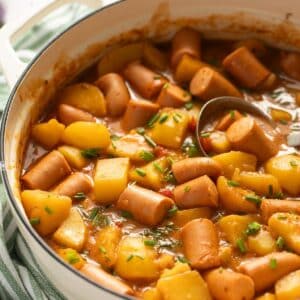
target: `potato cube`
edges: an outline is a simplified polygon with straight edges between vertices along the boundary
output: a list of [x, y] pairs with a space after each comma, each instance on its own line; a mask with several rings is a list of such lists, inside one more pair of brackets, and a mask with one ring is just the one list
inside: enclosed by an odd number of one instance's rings
[[274, 121], [284, 121], [288, 122], [292, 120], [292, 117], [290, 113], [286, 111], [277, 109], [270, 109], [271, 116]]
[[212, 298], [210, 295], [207, 285], [201, 276], [197, 271], [189, 271], [187, 272], [162, 278], [158, 280], [157, 287], [158, 291], [160, 292], [165, 300], [211, 300]]
[[237, 182], [244, 188], [250, 189], [251, 190], [260, 195], [268, 196], [272, 196], [281, 192], [281, 189], [278, 181], [276, 177], [270, 174], [259, 173], [255, 172], [248, 172], [244, 171], [240, 172], [237, 168], [233, 175], [232, 179]]
[[187, 129], [189, 120], [188, 114], [182, 111], [178, 110], [172, 110], [166, 109], [161, 111], [160, 117], [158, 120], [148, 132], [151, 138], [157, 143], [163, 146], [169, 147], [174, 149], [178, 149], [181, 145], [184, 138], [186, 134]]
[[177, 262], [173, 268], [169, 269], [165, 269], [162, 273], [160, 277], [161, 278], [172, 276], [179, 274], [184, 273], [191, 270], [190, 266], [186, 263]]
[[102, 117], [106, 115], [106, 103], [103, 95], [101, 91], [95, 86], [91, 84], [85, 83], [79, 83], [68, 86], [61, 91], [59, 95], [59, 100], [61, 104], [66, 104], [88, 112], [97, 117]]
[[115, 266], [115, 270], [118, 275], [123, 278], [129, 280], [147, 282], [155, 280], [159, 277], [159, 267], [156, 261], [157, 255], [156, 251], [152, 248], [145, 245], [142, 237], [126, 236], [121, 241], [118, 248], [117, 253], [117, 260]]
[[111, 159], [102, 159], [97, 161], [94, 177], [94, 188], [95, 200], [99, 203], [104, 204], [108, 204], [113, 203], [118, 200], [120, 195], [126, 187], [128, 182], [128, 172], [130, 163], [128, 158], [113, 158]]
[[231, 147], [230, 143], [225, 132], [220, 131], [216, 131], [212, 133], [211, 133], [209, 137], [211, 145], [211, 151], [218, 154], [220, 153], [224, 153], [230, 151]]
[[95, 242], [91, 247], [90, 254], [91, 257], [98, 262], [104, 267], [109, 268], [113, 267], [115, 265], [117, 258], [117, 248], [121, 239], [122, 235], [121, 228], [114, 226], [107, 226], [99, 231], [96, 235]]
[[80, 252], [82, 249], [87, 238], [87, 229], [85, 224], [77, 208], [72, 208], [68, 217], [60, 226], [53, 235], [53, 239], [59, 244], [66, 247], [72, 248]]
[[212, 210], [210, 208], [206, 207], [199, 207], [201, 208], [196, 208], [181, 210], [177, 211], [177, 213], [168, 220], [172, 222], [178, 227], [182, 227], [187, 223], [195, 219], [202, 218], [211, 218], [212, 214]]
[[231, 151], [226, 153], [225, 153], [214, 156], [213, 158], [221, 164], [223, 168], [222, 168], [224, 172], [224, 176], [228, 178], [231, 178], [236, 168], [238, 168], [242, 171], [255, 171], [256, 169], [257, 159], [254, 155], [238, 151]]
[[[143, 167], [137, 168], [139, 169], [133, 168], [129, 173], [130, 180], [135, 181], [141, 185], [155, 190], [157, 191], [158, 190], [164, 186], [164, 175], [163, 171], [168, 165], [168, 161], [166, 157], [165, 157], [158, 159], [149, 163]], [[139, 170], [143, 170], [140, 173]]]
[[299, 195], [300, 191], [300, 156], [289, 154], [290, 155], [285, 155], [272, 158], [266, 162], [265, 167], [265, 171], [270, 174], [271, 174], [277, 178], [281, 187], [289, 193], [294, 196]]
[[143, 54], [143, 49], [144, 43], [140, 42], [132, 43], [125, 45], [119, 46], [115, 48], [111, 49], [101, 58], [99, 63], [97, 67], [99, 76], [112, 72], [118, 72], [122, 70], [127, 64], [133, 61], [141, 59]]
[[167, 56], [162, 52], [151, 44], [149, 42], [145, 42], [143, 49], [143, 61], [144, 61], [146, 65], [150, 66], [150, 68], [153, 68], [157, 70], [164, 70], [167, 68], [168, 62]]
[[[274, 213], [269, 219], [268, 224], [272, 232], [274, 232], [277, 236], [281, 236], [284, 240], [285, 244], [291, 249], [298, 254], [300, 254], [300, 216], [292, 213]], [[283, 200], [277, 200], [280, 201], [285, 201]]]
[[234, 246], [236, 245], [237, 240], [243, 237], [244, 233], [247, 228], [248, 224], [254, 221], [256, 221], [257, 218], [253, 215], [246, 215], [242, 216], [238, 215], [227, 215], [229, 216], [222, 217], [217, 223], [221, 231], [225, 233], [225, 239], [229, 242]]
[[110, 143], [110, 135], [108, 129], [102, 124], [91, 122], [87, 122], [79, 121], [73, 123], [66, 127], [63, 133], [62, 137], [62, 141], [67, 144], [81, 149], [98, 148], [104, 149], [108, 147]]
[[144, 162], [143, 158], [140, 154], [144, 151], [148, 152], [153, 153], [153, 148], [149, 145], [148, 145], [143, 136], [142, 136], [138, 134], [128, 134], [116, 140], [112, 141], [111, 145], [108, 147], [107, 152], [112, 155], [114, 156], [121, 157], [126, 157], [130, 158], [130, 160], [138, 162]]
[[174, 76], [176, 81], [181, 82], [189, 82], [194, 76], [198, 70], [199, 70], [206, 65], [206, 64], [188, 55], [183, 55], [176, 68]]
[[275, 286], [275, 290], [276, 300], [295, 300], [300, 299], [300, 270], [291, 273], [282, 278], [278, 281], [277, 282]]
[[142, 297], [140, 297], [144, 300], [163, 300], [163, 299], [160, 293], [157, 288], [150, 288], [143, 292]]
[[162, 253], [157, 260], [157, 262], [159, 266], [160, 270], [165, 270], [167, 268], [171, 268], [173, 267], [175, 263], [174, 259], [174, 255], [173, 255], [166, 253]]
[[22, 202], [26, 213], [28, 217], [30, 222], [35, 228], [39, 233], [40, 235], [45, 236], [54, 232], [62, 223], [68, 216], [71, 209], [72, 201], [69, 197], [56, 194], [55, 193], [37, 190], [24, 190], [21, 194]]
[[265, 294], [259, 297], [255, 298], [255, 300], [276, 300], [275, 295], [270, 293], [265, 293]]
[[47, 149], [51, 149], [58, 144], [63, 133], [65, 126], [57, 121], [56, 119], [52, 119], [45, 123], [41, 123], [34, 125], [32, 129], [32, 133], [31, 133], [34, 140], [41, 144], [41, 145]]
[[58, 249], [57, 252], [59, 255], [61, 257], [68, 263], [78, 270], [82, 268], [85, 263], [84, 259], [81, 256], [76, 250], [69, 248], [65, 248], [63, 249]]
[[88, 165], [89, 164], [89, 160], [84, 158], [81, 153], [81, 150], [78, 149], [70, 146], [62, 146], [57, 149], [65, 158], [69, 164], [73, 167], [77, 169], [81, 169]]
[[276, 243], [269, 231], [261, 229], [256, 235], [249, 236], [248, 239], [248, 247], [250, 251], [255, 253], [259, 256], [263, 256], [275, 251], [276, 249]]

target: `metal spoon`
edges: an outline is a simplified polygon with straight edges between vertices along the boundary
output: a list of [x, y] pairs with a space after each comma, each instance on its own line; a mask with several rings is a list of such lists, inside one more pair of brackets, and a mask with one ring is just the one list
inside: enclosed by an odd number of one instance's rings
[[218, 115], [219, 113], [224, 112], [230, 110], [237, 110], [241, 112], [245, 112], [250, 114], [255, 115], [265, 120], [275, 129], [277, 124], [272, 120], [270, 116], [257, 106], [241, 98], [225, 96], [216, 98], [211, 100], [204, 104], [199, 114], [196, 130], [197, 141], [199, 146], [200, 153], [204, 156], [209, 156], [204, 149], [201, 143], [201, 133], [205, 126], [209, 121], [212, 121], [213, 117]]

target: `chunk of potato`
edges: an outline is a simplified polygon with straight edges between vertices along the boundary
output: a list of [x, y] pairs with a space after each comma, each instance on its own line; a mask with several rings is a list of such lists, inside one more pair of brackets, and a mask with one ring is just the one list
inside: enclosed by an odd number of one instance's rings
[[161, 295], [157, 288], [151, 288], [149, 289], [148, 289], [142, 293], [142, 299], [145, 300], [163, 300], [162, 296]]
[[63, 133], [62, 137], [62, 141], [67, 144], [81, 149], [95, 148], [99, 148], [103, 149], [108, 147], [110, 143], [110, 135], [108, 129], [102, 124], [91, 122], [78, 121], [73, 123], [66, 127]]
[[65, 146], [58, 147], [58, 149], [57, 149], [65, 158], [69, 164], [73, 167], [77, 169], [81, 169], [88, 165], [89, 164], [89, 160], [84, 158], [81, 153], [81, 150], [78, 149], [73, 147], [64, 145]]
[[148, 131], [149, 136], [157, 143], [163, 146], [168, 147], [175, 149], [179, 149], [186, 134], [188, 125], [189, 119], [188, 115], [184, 112], [179, 110], [172, 110], [166, 109], [161, 111], [160, 117], [158, 121], [153, 125], [153, 128]]
[[296, 155], [288, 154], [290, 155], [285, 155], [272, 158], [266, 162], [265, 167], [265, 171], [270, 174], [271, 174], [277, 178], [281, 187], [285, 190], [292, 195], [297, 196], [300, 192], [300, 157]]
[[236, 243], [238, 239], [243, 238], [245, 231], [247, 228], [248, 224], [257, 220], [257, 217], [254, 215], [242, 215], [244, 216], [236, 215], [229, 215], [221, 218], [217, 223], [220, 229], [224, 234], [225, 232], [225, 239], [229, 242], [234, 246], [236, 246]]
[[112, 49], [109, 49], [107, 53], [101, 58], [97, 67], [99, 76], [112, 72], [118, 72], [122, 70], [127, 64], [135, 60], [138, 60], [142, 58], [144, 44], [141, 42], [131, 43], [126, 45], [118, 46]]
[[226, 153], [225, 153], [214, 156], [213, 158], [221, 164], [223, 168], [222, 168], [224, 172], [224, 176], [228, 178], [231, 178], [236, 168], [238, 168], [242, 171], [255, 171], [256, 169], [257, 159], [254, 155], [238, 151], [231, 151]]
[[211, 146], [211, 151], [218, 154], [223, 153], [230, 151], [231, 147], [230, 143], [225, 132], [220, 131], [216, 131], [212, 133], [211, 133], [209, 137]]
[[143, 60], [147, 66], [148, 65], [151, 68], [153, 68], [157, 70], [165, 70], [168, 64], [167, 56], [162, 52], [150, 43], [149, 42], [145, 42], [144, 44], [143, 51]]
[[105, 204], [109, 204], [117, 201], [120, 195], [126, 187], [128, 182], [129, 160], [128, 158], [113, 158], [111, 159], [102, 159], [97, 161], [94, 177], [94, 188], [95, 200], [99, 203]]
[[248, 244], [248, 249], [252, 252], [256, 253], [259, 256], [263, 256], [270, 253], [275, 251], [276, 249], [276, 243], [270, 232], [266, 230], [261, 229], [256, 235], [249, 236], [247, 244]]
[[162, 273], [160, 277], [161, 278], [172, 276], [179, 274], [184, 273], [191, 270], [190, 266], [186, 263], [177, 262], [174, 266], [173, 268], [169, 269], [165, 269]]
[[23, 206], [28, 217], [30, 222], [41, 235], [45, 236], [54, 232], [62, 223], [68, 216], [71, 209], [72, 201], [69, 197], [56, 194], [55, 193], [37, 190], [24, 190], [21, 195]]
[[202, 218], [206, 218], [210, 219], [212, 215], [212, 211], [210, 208], [206, 207], [199, 207], [201, 208], [196, 208], [181, 210], [177, 211], [177, 213], [168, 220], [172, 222], [178, 227], [182, 227], [187, 223], [195, 219]]
[[156, 261], [157, 253], [153, 248], [145, 246], [143, 237], [127, 236], [121, 240], [117, 252], [117, 260], [115, 266], [115, 270], [118, 275], [123, 278], [129, 280], [147, 282], [155, 280], [159, 277], [159, 267]]
[[270, 109], [270, 113], [273, 120], [276, 121], [284, 121], [288, 122], [292, 120], [292, 117], [290, 113], [286, 111], [277, 109]]
[[[285, 244], [291, 249], [298, 254], [300, 254], [300, 216], [290, 213], [274, 213], [269, 219], [268, 224], [270, 228], [277, 236], [281, 236], [284, 240]], [[280, 201], [285, 201], [283, 200], [277, 200]]]
[[80, 252], [85, 244], [87, 237], [87, 229], [85, 224], [77, 208], [72, 208], [68, 217], [60, 226], [53, 235], [53, 239], [59, 244], [66, 247], [72, 248]]
[[137, 173], [136, 168], [131, 169], [130, 173], [129, 171], [129, 176], [130, 180], [135, 181], [141, 185], [145, 187], [147, 187], [157, 191], [158, 190], [164, 186], [164, 175], [163, 170], [169, 165], [168, 161], [166, 157], [161, 158], [149, 163], [143, 167], [138, 168], [143, 171], [145, 175], [143, 177], [138, 171]]
[[240, 172], [237, 168], [233, 175], [232, 179], [237, 182], [244, 188], [250, 189], [251, 190], [260, 195], [269, 196], [271, 196], [276, 193], [280, 193], [281, 189], [278, 181], [276, 177], [270, 174], [259, 173], [255, 172], [248, 172], [244, 171]]
[[234, 256], [233, 255], [233, 247], [230, 245], [221, 245], [219, 249], [219, 255], [222, 267], [223, 266], [230, 266], [230, 265], [232, 261]]
[[163, 295], [163, 299], [178, 300], [211, 300], [212, 298], [209, 292], [207, 285], [201, 276], [197, 271], [189, 271], [183, 273], [171, 276], [165, 277], [158, 280], [157, 287], [158, 291]]
[[157, 262], [159, 266], [160, 270], [165, 270], [167, 268], [172, 268], [174, 265], [175, 264], [174, 257], [173, 255], [166, 253], [162, 253], [157, 260]]
[[68, 263], [78, 270], [82, 268], [85, 263], [84, 259], [81, 256], [76, 250], [69, 248], [65, 248], [63, 249], [58, 249], [57, 252], [59, 255], [61, 257]]
[[33, 139], [39, 143], [44, 147], [47, 149], [51, 149], [59, 143], [57, 142], [59, 142], [65, 127], [64, 125], [60, 123], [55, 119], [52, 119], [47, 122], [34, 125], [31, 132]]
[[296, 300], [300, 299], [300, 270], [291, 273], [282, 278], [278, 281], [277, 282], [275, 286], [275, 290], [276, 300]]
[[121, 228], [114, 226], [107, 226], [99, 231], [96, 235], [95, 242], [92, 246], [90, 252], [90, 256], [104, 267], [109, 268], [113, 267], [115, 265], [117, 258], [117, 248], [121, 239], [122, 235]]
[[59, 95], [59, 100], [61, 104], [66, 104], [80, 109], [88, 112], [97, 117], [102, 117], [106, 115], [106, 103], [103, 95], [101, 91], [95, 86], [91, 84], [85, 83], [78, 83], [68, 86], [61, 91]]
[[181, 58], [181, 59], [178, 64], [175, 71], [174, 76], [176, 81], [181, 82], [189, 82], [194, 76], [198, 70], [207, 65], [199, 60], [192, 57], [186, 54]]
[[145, 151], [153, 153], [153, 148], [145, 142], [145, 141], [144, 137], [138, 134], [129, 134], [124, 136], [119, 139], [112, 141], [111, 145], [108, 147], [107, 152], [112, 155], [114, 156], [121, 157], [126, 157], [130, 158], [130, 160], [138, 162], [142, 162], [144, 161], [141, 155], [142, 152]]
[[217, 189], [219, 194], [219, 198], [222, 205], [227, 211], [235, 212], [239, 213], [242, 212], [253, 213], [257, 212], [258, 206], [254, 202], [246, 200], [248, 196], [252, 196], [257, 197], [252, 191], [233, 186], [231, 185], [229, 180], [227, 180], [224, 176], [220, 176], [217, 181]]
[[270, 293], [265, 293], [265, 294], [259, 297], [255, 298], [255, 300], [276, 300], [275, 295]]

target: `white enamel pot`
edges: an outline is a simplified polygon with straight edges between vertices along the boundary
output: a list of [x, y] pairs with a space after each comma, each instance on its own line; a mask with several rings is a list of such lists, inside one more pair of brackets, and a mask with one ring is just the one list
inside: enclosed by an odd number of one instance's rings
[[296, 50], [300, 49], [300, 21], [300, 5], [299, 0], [272, 1], [268, 0], [229, 0], [225, 1], [211, 0], [130, 0], [117, 1], [105, 7], [96, 10], [70, 27], [48, 44], [30, 64], [24, 70], [24, 65], [17, 59], [10, 44], [9, 38], [15, 31], [19, 34], [35, 22], [37, 17], [43, 16], [55, 7], [68, 2], [80, 2], [95, 7], [100, 6], [101, 1], [93, 0], [59, 0], [44, 8], [33, 18], [24, 22], [23, 27], [13, 26], [4, 27], [0, 32], [0, 63], [12, 89], [8, 103], [2, 117], [1, 142], [1, 160], [4, 164], [2, 175], [12, 211], [21, 232], [28, 244], [40, 267], [54, 285], [69, 299], [114, 299], [127, 298], [94, 283], [69, 266], [62, 262], [31, 227], [24, 212], [20, 199], [19, 187], [20, 163], [30, 125], [35, 121], [40, 113], [44, 109], [55, 90], [71, 79], [83, 69], [97, 60], [105, 44], [110, 39], [110, 43], [118, 41], [121, 33], [123, 38], [133, 40], [142, 38], [142, 35], [157, 36], [161, 39], [166, 39], [172, 35], [178, 26], [189, 25], [199, 29], [206, 36], [212, 38], [243, 38], [251, 36], [259, 38], [278, 47], [291, 48]]

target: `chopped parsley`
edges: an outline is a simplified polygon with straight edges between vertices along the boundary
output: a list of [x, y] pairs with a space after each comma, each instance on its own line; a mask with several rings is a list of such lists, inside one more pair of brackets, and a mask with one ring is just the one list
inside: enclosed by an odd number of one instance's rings
[[145, 133], [145, 128], [142, 127], [138, 127], [136, 130], [137, 133], [141, 135], [144, 135]]
[[210, 137], [210, 133], [208, 132], [201, 132], [200, 136], [203, 138], [207, 138]]
[[160, 116], [159, 112], [158, 114], [156, 114], [151, 118], [150, 119], [147, 124], [148, 127], [151, 128], [153, 127], [156, 122], [157, 122], [160, 117]]
[[169, 117], [166, 113], [165, 115], [164, 115], [160, 118], [159, 123], [161, 124], [167, 121]]
[[277, 260], [275, 258], [271, 258], [269, 262], [269, 267], [272, 269], [276, 269], [277, 267]]
[[260, 224], [257, 222], [251, 222], [253, 223], [249, 223], [245, 232], [247, 236], [248, 235], [249, 237], [249, 235], [253, 235], [257, 234], [260, 230], [261, 228], [261, 224]]
[[184, 256], [183, 255], [179, 255], [176, 257], [177, 261], [178, 261], [182, 263], [189, 263], [188, 259]]
[[241, 185], [237, 182], [233, 180], [227, 180], [227, 185], [233, 187], [237, 187]]
[[149, 137], [150, 136], [144, 135], [145, 140], [150, 146], [154, 148], [155, 147], [158, 145]]
[[230, 117], [233, 121], [235, 118], [235, 113], [232, 109], [229, 113], [230, 115]]
[[38, 217], [32, 217], [34, 218], [30, 218], [29, 220], [31, 224], [32, 225], [36, 225], [40, 224], [40, 218]]
[[53, 213], [53, 210], [47, 206], [44, 207], [46, 208], [44, 208], [46, 212], [50, 215]]
[[82, 200], [86, 199], [86, 197], [85, 193], [81, 192], [77, 192], [73, 197], [73, 199], [78, 200]]
[[164, 176], [164, 181], [168, 182], [169, 183], [174, 184], [178, 183], [176, 181], [176, 179], [172, 171], [173, 170], [168, 170]]
[[133, 258], [137, 258], [143, 260], [144, 258], [143, 257], [139, 255], [134, 255], [132, 254], [128, 256], [127, 261], [128, 262], [132, 260]]
[[258, 206], [260, 206], [260, 205], [262, 201], [261, 197], [258, 196], [253, 194], [249, 194], [245, 196], [245, 198], [246, 200], [255, 204]]
[[285, 243], [284, 238], [280, 236], [279, 236], [276, 241], [276, 244], [277, 248], [281, 250], [284, 249]]
[[91, 222], [93, 226], [97, 226], [104, 227], [108, 225], [109, 225], [110, 221], [107, 215], [104, 215], [102, 210], [98, 207], [94, 207], [89, 211], [88, 218], [87, 218], [89, 222]]
[[168, 82], [163, 85], [163, 89], [167, 89], [168, 88], [170, 84]]
[[296, 161], [292, 160], [288, 163], [293, 167], [297, 167], [298, 165]]
[[153, 247], [157, 244], [157, 241], [151, 239], [151, 241], [149, 238], [148, 240], [144, 240], [144, 243], [146, 246]]
[[154, 158], [155, 157], [153, 153], [145, 150], [142, 150], [139, 155], [143, 160], [148, 162], [153, 160]]
[[173, 216], [177, 213], [178, 209], [176, 205], [173, 205], [171, 209], [168, 210], [167, 215], [168, 217], [172, 217]]
[[287, 216], [283, 215], [278, 215], [277, 219], [278, 218], [280, 220], [286, 220], [287, 218]]
[[237, 247], [242, 254], [245, 254], [247, 251], [245, 244], [244, 239], [240, 238], [238, 240], [237, 238], [236, 245]]
[[163, 173], [164, 172], [162, 168], [157, 162], [153, 162], [153, 165], [156, 170], [161, 173]]
[[192, 188], [188, 185], [186, 185], [184, 189], [185, 194], [186, 193], [190, 191], [191, 189]]
[[189, 102], [188, 102], [184, 105], [187, 110], [191, 110], [193, 108], [193, 104], [194, 105], [192, 101], [191, 101]]
[[268, 187], [268, 190], [269, 196], [273, 196], [274, 190], [273, 189], [273, 185], [270, 184]]
[[287, 125], [288, 123], [289, 122], [283, 119], [280, 119], [279, 122], [283, 125]]
[[139, 176], [144, 177], [146, 176], [146, 172], [142, 169], [140, 168], [136, 168], [135, 171]]
[[99, 246], [99, 250], [102, 254], [106, 254], [108, 252], [106, 250], [103, 246]]
[[89, 159], [93, 159], [99, 157], [100, 153], [100, 148], [88, 148], [90, 149], [86, 149], [81, 151], [81, 155], [85, 158]]
[[69, 263], [73, 265], [74, 264], [75, 264], [80, 261], [79, 255], [73, 250], [68, 250], [66, 253], [66, 258]]
[[188, 156], [189, 157], [194, 157], [199, 156], [200, 153], [199, 150], [198, 146], [195, 140], [190, 138], [187, 138], [184, 142], [181, 148], [183, 152], [185, 152]]

